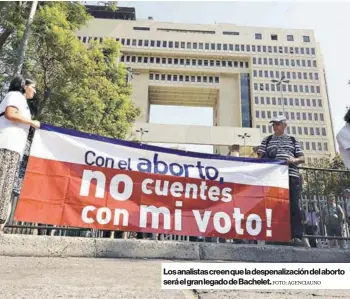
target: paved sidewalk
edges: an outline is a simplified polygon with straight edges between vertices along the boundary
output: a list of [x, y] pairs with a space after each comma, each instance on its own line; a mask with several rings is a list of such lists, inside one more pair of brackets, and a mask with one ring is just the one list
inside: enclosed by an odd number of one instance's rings
[[200, 290], [196, 291], [186, 290], [161, 290], [161, 262], [172, 262], [168, 260], [97, 259], [93, 258], [56, 258], [34, 257], [8, 257], [0, 256], [0, 299], [43, 299], [64, 298], [85, 299], [98, 298], [105, 299], [118, 298], [125, 299], [142, 298], [153, 299], [160, 298], [171, 299], [175, 298], [184, 299], [222, 299], [226, 298], [249, 299], [297, 299], [308, 298], [330, 299], [335, 298], [339, 299], [350, 298], [349, 291], [325, 290], [299, 291], [222, 291]]

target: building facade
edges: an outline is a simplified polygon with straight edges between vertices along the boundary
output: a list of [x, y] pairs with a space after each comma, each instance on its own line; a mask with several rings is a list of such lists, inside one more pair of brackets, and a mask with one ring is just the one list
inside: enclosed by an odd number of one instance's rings
[[[232, 24], [201, 25], [158, 22], [153, 20], [128, 20], [96, 18], [76, 34], [82, 42], [87, 43], [92, 39], [114, 38], [122, 44], [122, 56], [120, 61], [133, 70], [133, 99], [142, 111], [141, 122], [149, 122], [150, 104], [213, 107], [213, 126], [244, 128], [255, 128], [260, 130], [260, 136], [265, 137], [273, 132], [268, 120], [284, 111], [288, 121], [288, 133], [296, 137], [301, 143], [307, 157], [313, 159], [323, 158], [328, 154], [335, 155], [334, 135], [326, 86], [323, 60], [319, 45], [312, 30], [300, 30], [236, 26]], [[227, 154], [227, 146], [215, 147], [216, 153]], [[289, 83], [276, 84], [282, 78]]]

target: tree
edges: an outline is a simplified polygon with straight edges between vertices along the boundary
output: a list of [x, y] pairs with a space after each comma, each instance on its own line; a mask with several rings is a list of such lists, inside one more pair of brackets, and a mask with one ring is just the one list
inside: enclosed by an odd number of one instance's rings
[[338, 152], [335, 157], [332, 158], [329, 156], [309, 164], [308, 167], [304, 168], [302, 172], [303, 184], [303, 196], [307, 198], [312, 198], [315, 196], [325, 196], [331, 194], [331, 193], [337, 196], [341, 196], [344, 189], [350, 187], [350, 173], [344, 164]]
[[[97, 40], [91, 41], [88, 47], [77, 39], [75, 31], [84, 26], [92, 18], [86, 11], [84, 6], [77, 2], [41, 2], [33, 22], [25, 61], [23, 69], [24, 74], [36, 80], [38, 92], [32, 102], [33, 115], [43, 122], [59, 126], [116, 138], [124, 138], [140, 111], [131, 100], [131, 85], [126, 82], [127, 72], [124, 65], [117, 62], [120, 55], [121, 44], [113, 39]], [[14, 59], [12, 50], [18, 48], [20, 39], [23, 34], [23, 29], [12, 39], [6, 54], [6, 65], [2, 67], [9, 75]]]

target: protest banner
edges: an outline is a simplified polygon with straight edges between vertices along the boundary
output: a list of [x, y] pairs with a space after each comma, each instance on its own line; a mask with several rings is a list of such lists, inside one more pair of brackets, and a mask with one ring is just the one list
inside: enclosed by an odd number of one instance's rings
[[36, 130], [32, 145], [23, 185], [15, 215], [15, 219], [19, 221], [97, 229], [160, 233], [193, 236], [214, 236], [227, 238], [284, 241], [290, 240], [290, 227], [288, 166], [282, 161], [269, 161], [261, 159], [229, 157], [176, 150], [98, 136], [43, 124], [40, 130]]

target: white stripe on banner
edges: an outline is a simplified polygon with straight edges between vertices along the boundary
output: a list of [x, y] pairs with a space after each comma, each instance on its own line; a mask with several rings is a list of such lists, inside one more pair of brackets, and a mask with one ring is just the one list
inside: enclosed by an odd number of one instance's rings
[[[142, 160], [139, 158], [151, 160], [153, 170], [156, 163], [161, 169], [163, 166], [162, 162], [169, 166], [172, 163], [177, 163], [187, 171], [187, 177], [201, 179], [201, 172], [207, 170], [211, 177], [215, 177], [218, 170], [217, 181], [222, 180], [226, 182], [253, 185], [274, 187], [289, 188], [288, 177], [288, 166], [270, 163], [257, 163], [246, 161], [239, 161], [199, 158], [184, 156], [178, 154], [166, 153], [114, 144], [86, 138], [73, 136], [55, 132], [43, 130], [36, 130], [31, 150], [31, 156], [52, 160], [72, 163], [84, 165], [85, 164], [109, 167], [118, 169], [119, 160], [130, 161], [131, 169], [138, 172], [138, 165]], [[194, 167], [186, 167], [183, 165], [191, 165]]]

